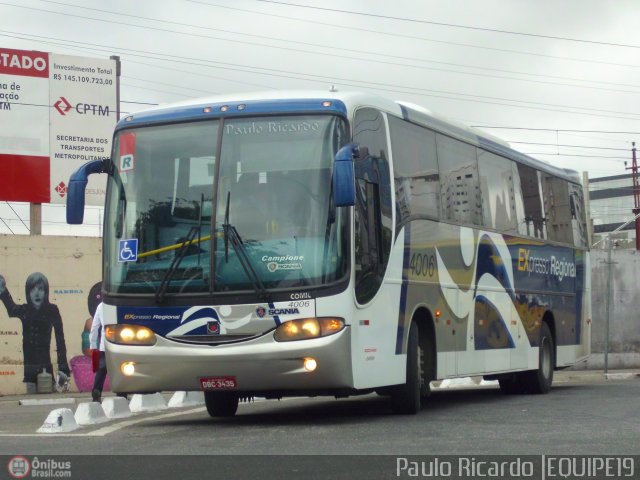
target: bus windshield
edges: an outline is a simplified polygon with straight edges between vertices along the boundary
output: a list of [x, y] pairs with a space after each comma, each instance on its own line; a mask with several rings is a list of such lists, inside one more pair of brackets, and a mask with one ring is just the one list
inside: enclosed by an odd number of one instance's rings
[[346, 141], [346, 124], [339, 117], [328, 115], [307, 115], [224, 119], [129, 129], [118, 132], [114, 145], [113, 172], [110, 177], [105, 213], [105, 281], [107, 290], [117, 293], [163, 294], [248, 291], [264, 293], [268, 290], [321, 285], [339, 279], [346, 273], [343, 213], [332, 206], [331, 177], [334, 155]]

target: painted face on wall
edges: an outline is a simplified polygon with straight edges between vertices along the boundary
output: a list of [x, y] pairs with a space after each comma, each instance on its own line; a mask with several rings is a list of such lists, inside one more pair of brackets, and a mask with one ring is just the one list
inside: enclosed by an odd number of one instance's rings
[[45, 298], [45, 287], [40, 283], [36, 283], [29, 293], [31, 302], [35, 309], [39, 310], [43, 303]]

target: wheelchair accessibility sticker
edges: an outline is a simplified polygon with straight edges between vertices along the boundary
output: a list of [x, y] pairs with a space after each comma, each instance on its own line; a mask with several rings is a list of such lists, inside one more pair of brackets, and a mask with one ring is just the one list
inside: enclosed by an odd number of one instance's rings
[[118, 262], [133, 262], [137, 261], [138, 251], [138, 239], [127, 239], [125, 240], [119, 240], [119, 245]]

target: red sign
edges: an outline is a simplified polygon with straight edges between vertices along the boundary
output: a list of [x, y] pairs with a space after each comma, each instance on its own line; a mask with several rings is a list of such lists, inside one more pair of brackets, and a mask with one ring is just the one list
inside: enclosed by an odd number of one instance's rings
[[124, 132], [120, 135], [119, 150], [121, 156], [126, 155], [135, 155], [136, 145], [136, 132]]
[[49, 70], [48, 53], [44, 52], [28, 51], [0, 48], [0, 74], [5, 74], [36, 77], [49, 78]]
[[7, 201], [28, 201], [34, 203], [46, 203], [50, 202], [49, 184], [50, 170], [50, 166], [49, 157], [6, 154], [7, 155], [0, 154], [0, 174], [1, 184], [0, 199]]
[[125, 132], [120, 135], [119, 142], [119, 158], [118, 169], [120, 173], [130, 172], [135, 169], [136, 132]]

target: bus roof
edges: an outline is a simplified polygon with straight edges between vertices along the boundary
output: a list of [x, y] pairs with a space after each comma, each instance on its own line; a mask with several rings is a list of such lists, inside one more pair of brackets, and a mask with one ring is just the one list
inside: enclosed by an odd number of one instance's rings
[[[351, 118], [356, 109], [362, 107], [372, 107], [468, 143], [529, 166], [575, 183], [581, 183], [580, 175], [574, 170], [560, 168], [522, 153], [510, 147], [508, 143], [483, 131], [433, 113], [425, 108], [412, 103], [388, 100], [384, 97], [369, 93], [349, 91], [289, 91], [273, 90], [275, 91], [237, 93], [232, 95], [221, 95], [201, 98], [161, 105], [128, 115], [117, 124], [116, 130], [129, 127], [199, 119], [203, 119], [212, 115], [220, 116], [222, 106], [230, 106], [229, 112], [225, 116], [275, 113], [318, 112], [323, 110], [321, 104], [325, 101], [333, 102], [329, 111]], [[245, 110], [239, 112], [238, 105], [246, 106]], [[210, 112], [204, 112], [205, 107], [210, 107]]]

